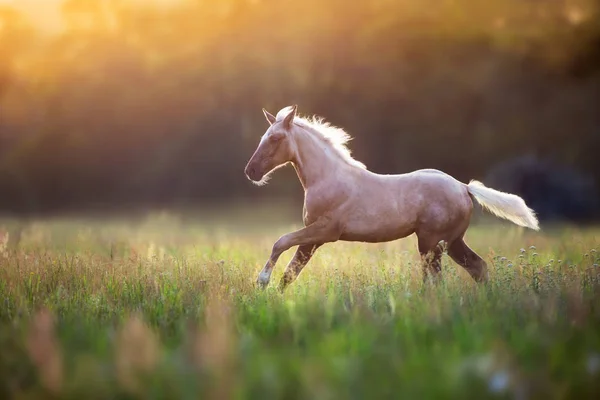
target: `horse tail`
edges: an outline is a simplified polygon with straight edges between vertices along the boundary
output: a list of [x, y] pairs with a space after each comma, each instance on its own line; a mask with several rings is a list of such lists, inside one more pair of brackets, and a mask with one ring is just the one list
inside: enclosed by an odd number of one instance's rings
[[539, 230], [539, 226], [537, 218], [534, 211], [528, 207], [523, 199], [516, 195], [502, 192], [485, 186], [480, 182], [472, 179], [467, 186], [468, 191], [473, 198], [485, 209], [496, 216], [510, 221], [518, 225], [535, 230]]

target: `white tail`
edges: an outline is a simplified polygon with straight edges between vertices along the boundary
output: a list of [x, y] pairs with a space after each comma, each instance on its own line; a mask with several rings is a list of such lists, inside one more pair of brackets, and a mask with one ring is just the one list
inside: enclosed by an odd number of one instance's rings
[[485, 186], [480, 181], [472, 180], [467, 186], [469, 192], [483, 208], [487, 210], [496, 216], [510, 221], [518, 225], [539, 231], [539, 226], [537, 218], [534, 211], [527, 206], [523, 199], [516, 195], [502, 192]]

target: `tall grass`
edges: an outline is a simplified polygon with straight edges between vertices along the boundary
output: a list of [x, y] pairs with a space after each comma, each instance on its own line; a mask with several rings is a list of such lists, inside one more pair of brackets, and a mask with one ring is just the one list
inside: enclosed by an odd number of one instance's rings
[[[278, 263], [271, 286], [264, 291], [254, 288], [255, 279], [278, 235], [293, 229], [293, 224], [271, 224], [267, 226], [204, 224], [195, 219], [179, 220], [162, 216], [133, 222], [122, 220], [66, 220], [34, 221], [20, 229], [15, 221], [4, 221], [0, 241], [0, 392], [3, 398], [262, 398], [334, 399], [339, 398], [591, 398], [600, 395], [600, 259], [599, 230], [564, 228], [538, 234], [507, 227], [472, 227], [466, 240], [490, 265], [491, 285], [477, 286], [463, 270], [444, 256], [444, 281], [437, 286], [423, 285], [414, 238], [383, 244], [339, 243], [321, 247], [295, 283], [282, 295], [274, 288], [293, 252], [287, 252]], [[7, 239], [21, 229], [19, 243]]]

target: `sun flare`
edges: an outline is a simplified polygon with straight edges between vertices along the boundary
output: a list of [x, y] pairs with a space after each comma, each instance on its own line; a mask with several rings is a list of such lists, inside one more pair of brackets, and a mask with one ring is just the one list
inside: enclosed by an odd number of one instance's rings
[[[62, 8], [68, 4], [75, 5], [79, 7], [89, 7], [97, 5], [95, 1], [79, 0], [0, 0], [0, 7], [8, 6], [15, 9], [40, 30], [47, 33], [54, 33], [65, 29], [65, 21], [62, 14]], [[188, 0], [120, 0], [119, 3], [124, 4], [133, 4], [141, 6], [152, 6], [167, 7], [179, 4]]]

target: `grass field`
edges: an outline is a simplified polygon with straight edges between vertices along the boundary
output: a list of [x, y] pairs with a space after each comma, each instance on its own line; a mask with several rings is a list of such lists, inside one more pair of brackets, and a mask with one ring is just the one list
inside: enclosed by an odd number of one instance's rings
[[275, 221], [257, 225], [234, 214], [224, 223], [199, 217], [180, 218], [163, 213], [132, 221], [117, 219], [59, 219], [22, 223], [12, 220], [0, 221], [0, 397], [5, 398], [143, 398], [374, 399], [591, 398], [600, 394], [600, 230], [567, 228], [527, 233], [507, 225], [470, 228], [466, 240], [490, 265], [491, 285], [479, 287], [444, 255], [444, 282], [436, 287], [423, 286], [413, 237], [386, 244], [336, 243], [321, 248], [295, 283], [282, 296], [275, 287], [293, 251], [282, 255], [267, 291], [257, 290], [253, 284], [276, 238], [299, 225]]

